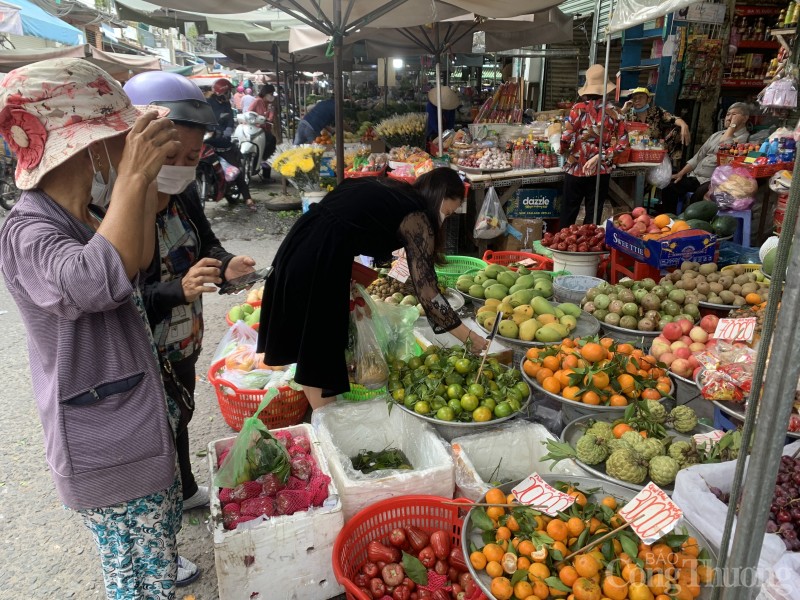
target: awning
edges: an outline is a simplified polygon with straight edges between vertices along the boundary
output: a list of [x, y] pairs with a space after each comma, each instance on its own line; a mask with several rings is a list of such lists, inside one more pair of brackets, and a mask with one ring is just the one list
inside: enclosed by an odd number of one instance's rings
[[48, 13], [38, 6], [27, 0], [0, 0], [0, 6], [7, 6], [19, 8], [22, 25], [23, 34], [29, 36], [36, 37], [73, 46], [83, 44], [85, 40], [83, 34], [80, 30]]
[[57, 58], [85, 58], [100, 67], [118, 80], [124, 81], [130, 77], [131, 73], [135, 74], [143, 71], [160, 70], [161, 66], [159, 58], [155, 56], [140, 56], [103, 51], [86, 44], [77, 46], [37, 50], [4, 50], [0, 55], [0, 71], [6, 72], [38, 61]]
[[19, 8], [0, 2], [0, 33], [12, 34], [21, 36], [24, 35], [21, 17]]

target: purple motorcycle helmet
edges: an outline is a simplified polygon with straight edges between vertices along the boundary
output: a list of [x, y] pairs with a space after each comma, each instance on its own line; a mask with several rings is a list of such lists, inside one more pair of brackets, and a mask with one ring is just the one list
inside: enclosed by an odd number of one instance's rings
[[151, 104], [165, 107], [170, 110], [168, 118], [175, 122], [202, 126], [211, 131], [216, 128], [217, 122], [212, 109], [206, 100], [198, 86], [193, 82], [181, 75], [162, 71], [147, 71], [134, 76], [122, 88], [129, 97], [134, 105], [147, 105]]

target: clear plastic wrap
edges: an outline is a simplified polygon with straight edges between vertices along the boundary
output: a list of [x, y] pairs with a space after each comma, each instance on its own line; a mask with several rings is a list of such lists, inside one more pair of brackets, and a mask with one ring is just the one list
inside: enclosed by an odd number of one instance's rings
[[672, 175], [672, 164], [668, 155], [667, 154], [659, 165], [658, 165], [647, 170], [646, 180], [649, 185], [654, 185], [660, 189], [663, 189], [670, 184]]
[[[730, 492], [736, 467], [736, 461], [714, 464], [696, 465], [679, 471], [675, 484], [675, 490], [671, 498], [683, 509], [684, 517], [700, 531], [717, 553], [719, 552], [728, 506], [722, 502], [710, 491], [709, 486], [718, 488], [725, 493]], [[758, 574], [762, 581], [770, 582], [762, 588], [762, 593], [769, 592], [768, 596], [758, 596], [780, 600], [789, 600], [796, 597], [796, 591], [800, 586], [800, 553], [787, 551], [781, 538], [775, 534], [765, 534], [758, 565]], [[784, 448], [783, 454], [791, 456], [800, 448], [800, 442], [794, 442]]]
[[375, 302], [363, 287], [359, 285], [357, 291], [365, 301], [372, 315], [377, 340], [383, 351], [385, 356], [392, 360], [396, 359], [405, 360], [413, 356], [416, 343], [414, 332], [414, 326], [419, 317], [419, 312], [415, 306], [399, 305], [383, 302]]
[[[453, 460], [447, 445], [430, 425], [396, 407], [389, 414], [386, 402], [381, 399], [358, 403], [332, 403], [312, 413], [312, 425], [319, 437], [323, 452], [327, 459], [342, 502], [345, 521], [360, 510], [380, 500], [400, 495], [417, 494], [429, 494], [452, 498], [455, 484]], [[378, 451], [386, 448], [396, 448], [403, 451], [414, 470], [382, 470], [367, 474], [355, 470], [350, 459], [364, 449]]]
[[369, 389], [377, 389], [384, 386], [389, 377], [388, 368], [382, 347], [378, 342], [376, 331], [370, 311], [365, 310], [363, 306], [357, 305], [352, 313], [355, 323], [356, 332], [355, 355], [355, 382]]
[[755, 196], [758, 186], [757, 182], [747, 168], [724, 165], [716, 168], [712, 175], [708, 196], [712, 200], [723, 210], [733, 210], [738, 211], [750, 209], [755, 201]]
[[494, 187], [490, 187], [486, 193], [482, 206], [477, 216], [474, 231], [474, 237], [478, 239], [492, 239], [504, 234], [508, 223], [507, 218], [503, 210]]
[[[586, 476], [585, 472], [571, 461], [563, 461], [551, 467], [549, 463], [542, 462], [541, 457], [546, 454], [545, 441], [557, 439], [542, 425], [521, 420], [513, 420], [481, 432], [456, 438], [451, 441], [455, 467], [456, 497], [465, 497], [473, 501], [479, 501], [494, 484], [521, 480], [535, 472], [540, 473], [555, 473], [574, 476]], [[513, 445], [514, 451], [509, 453], [507, 449]]]
[[237, 321], [227, 331], [218, 344], [212, 360], [212, 363], [217, 361], [227, 356], [236, 350], [239, 346], [250, 345], [254, 348], [257, 342], [258, 333], [252, 328], [244, 323], [244, 321]]

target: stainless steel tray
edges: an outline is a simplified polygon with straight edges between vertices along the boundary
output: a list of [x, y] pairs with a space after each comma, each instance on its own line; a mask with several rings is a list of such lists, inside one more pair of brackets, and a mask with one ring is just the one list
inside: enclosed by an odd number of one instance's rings
[[[576, 327], [567, 337], [572, 339], [598, 335], [600, 328], [600, 322], [590, 314], [582, 310], [578, 319]], [[509, 344], [530, 347], [546, 347], [559, 342], [549, 342], [527, 341], [507, 337], [497, 334], [497, 338]], [[485, 332], [490, 333], [490, 331], [484, 327], [479, 325]]]

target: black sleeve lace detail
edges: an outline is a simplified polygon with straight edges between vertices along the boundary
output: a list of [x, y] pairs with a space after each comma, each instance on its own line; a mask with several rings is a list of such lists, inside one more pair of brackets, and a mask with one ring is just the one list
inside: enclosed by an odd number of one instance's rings
[[451, 330], [460, 325], [461, 321], [453, 309], [439, 291], [436, 274], [433, 267], [434, 245], [434, 233], [428, 218], [423, 212], [416, 212], [408, 215], [402, 222], [399, 229], [399, 236], [404, 245], [410, 273], [420, 303], [423, 307], [434, 332], [440, 334]]

